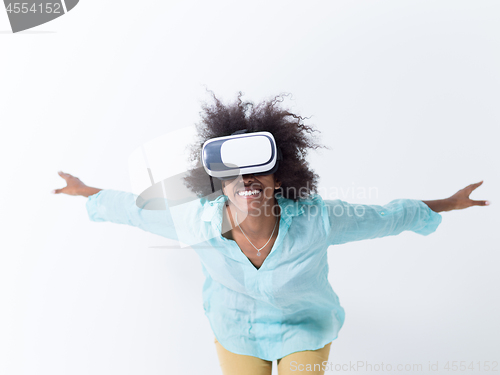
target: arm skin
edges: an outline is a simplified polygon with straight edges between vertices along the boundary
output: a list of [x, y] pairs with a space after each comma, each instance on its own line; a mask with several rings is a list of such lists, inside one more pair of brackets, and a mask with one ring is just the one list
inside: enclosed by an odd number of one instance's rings
[[438, 213], [441, 212], [446, 211], [450, 211], [454, 209], [454, 204], [449, 198], [445, 199], [437, 200], [425, 201], [421, 201], [424, 203], [433, 211]]
[[489, 201], [477, 200], [471, 200], [469, 197], [472, 191], [473, 191], [483, 183], [483, 181], [470, 185], [460, 190], [449, 198], [439, 200], [423, 201], [429, 208], [435, 212], [450, 211], [455, 210], [462, 209], [473, 206], [485, 206], [489, 205]]
[[100, 189], [86, 186], [87, 187], [82, 188], [80, 194], [81, 196], [88, 197], [97, 193], [104, 189]]

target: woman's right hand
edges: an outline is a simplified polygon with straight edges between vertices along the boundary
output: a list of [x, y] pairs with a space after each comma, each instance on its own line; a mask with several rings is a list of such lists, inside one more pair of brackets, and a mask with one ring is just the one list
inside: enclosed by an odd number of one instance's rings
[[78, 178], [70, 174], [59, 171], [58, 173], [66, 182], [67, 186], [60, 189], [56, 189], [52, 191], [55, 194], [59, 194], [61, 193], [76, 196], [85, 196], [87, 197], [96, 193], [102, 189], [93, 188], [86, 185]]

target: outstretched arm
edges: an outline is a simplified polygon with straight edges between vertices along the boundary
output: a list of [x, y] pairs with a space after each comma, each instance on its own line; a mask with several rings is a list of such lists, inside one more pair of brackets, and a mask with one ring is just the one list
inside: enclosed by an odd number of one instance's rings
[[443, 219], [438, 212], [455, 210], [477, 205], [487, 206], [489, 201], [475, 201], [468, 198], [471, 192], [483, 183], [472, 184], [454, 194], [450, 197], [442, 200], [425, 201], [410, 199], [396, 199], [383, 206], [377, 205], [369, 205], [353, 204], [339, 200], [324, 201], [327, 210], [330, 223], [330, 232], [328, 238], [329, 245], [396, 235], [404, 231], [412, 231], [419, 234], [427, 235], [435, 231]]
[[[162, 198], [153, 198], [142, 202], [140, 208], [137, 204], [137, 196], [131, 193], [106, 189], [100, 189], [87, 186], [78, 178], [67, 173], [58, 172], [61, 177], [66, 180], [67, 186], [63, 188], [54, 190], [53, 193], [88, 197], [86, 206], [89, 217], [92, 221], [99, 222], [110, 222], [137, 227], [145, 231], [160, 235], [167, 238], [176, 240], [177, 236], [172, 217], [166, 204], [166, 200]], [[158, 208], [163, 203], [164, 209], [158, 209]]]

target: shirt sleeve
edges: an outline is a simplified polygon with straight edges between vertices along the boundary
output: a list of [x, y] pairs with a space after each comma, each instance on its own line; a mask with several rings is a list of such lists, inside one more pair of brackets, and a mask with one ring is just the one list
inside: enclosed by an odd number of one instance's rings
[[177, 240], [177, 237], [173, 220], [168, 208], [166, 199], [160, 198], [156, 198], [140, 201], [139, 207], [137, 201], [137, 195], [128, 192], [105, 189], [93, 195], [89, 196], [86, 205], [87, 212], [91, 221], [98, 222], [109, 222], [137, 227], [145, 231], [153, 233], [167, 238]]
[[397, 235], [404, 231], [411, 231], [423, 235], [428, 235], [436, 230], [442, 220], [442, 215], [431, 210], [422, 200], [402, 199], [396, 199], [383, 206], [379, 205], [371, 205], [353, 204], [340, 200], [324, 201], [327, 209], [330, 225], [328, 240], [329, 245], [341, 244], [354, 241]]

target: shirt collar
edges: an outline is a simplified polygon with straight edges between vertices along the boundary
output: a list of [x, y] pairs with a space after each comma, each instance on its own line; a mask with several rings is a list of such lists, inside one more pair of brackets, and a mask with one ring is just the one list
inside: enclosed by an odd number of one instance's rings
[[[304, 209], [298, 201], [294, 201], [290, 199], [283, 197], [281, 193], [277, 193], [275, 196], [279, 205], [281, 209], [281, 218], [287, 222], [291, 222], [292, 218], [296, 216], [300, 215], [304, 213]], [[222, 216], [220, 214], [224, 205], [229, 198], [225, 195], [220, 195], [215, 199], [207, 202], [204, 206], [203, 212], [201, 218], [204, 221], [211, 221], [218, 216]]]

